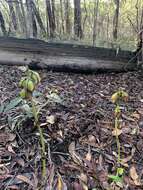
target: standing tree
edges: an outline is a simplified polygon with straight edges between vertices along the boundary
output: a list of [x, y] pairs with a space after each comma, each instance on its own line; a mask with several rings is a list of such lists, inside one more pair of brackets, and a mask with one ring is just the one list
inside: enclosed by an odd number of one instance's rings
[[65, 29], [64, 24], [64, 17], [63, 4], [63, 0], [60, 0], [60, 7], [61, 17], [61, 21], [62, 31], [63, 35], [65, 31], [64, 27]]
[[65, 16], [66, 28], [66, 32], [69, 36], [70, 35], [71, 29], [70, 16], [70, 1], [69, 0], [65, 0], [64, 2], [65, 6]]
[[25, 27], [24, 20], [21, 9], [20, 4], [17, 0], [15, 3], [16, 13], [16, 18], [18, 27], [17, 28], [18, 31], [24, 33], [25, 31]]
[[83, 33], [81, 25], [81, 1], [79, 0], [74, 0], [74, 31], [75, 37], [82, 39], [81, 38], [83, 37]]
[[38, 9], [37, 8], [33, 0], [32, 2], [32, 7], [33, 13], [36, 18], [37, 22], [39, 25], [41, 31], [43, 32], [44, 36], [46, 35], [46, 31], [42, 20]]
[[27, 28], [28, 27], [26, 21], [26, 16], [24, 7], [23, 2], [23, 0], [19, 0], [21, 10], [22, 16], [22, 23], [24, 31], [23, 31], [26, 37], [28, 37], [28, 33]]
[[94, 19], [93, 32], [93, 46], [95, 46], [96, 39], [97, 33], [97, 24], [98, 18], [99, 4], [99, 0], [95, 0], [94, 11]]
[[13, 4], [13, 1], [12, 0], [8, 0], [7, 2], [9, 7], [11, 20], [10, 25], [10, 31], [11, 29], [11, 23], [13, 26], [14, 30], [17, 30], [17, 23], [16, 16]]
[[120, 4], [120, 0], [114, 0], [116, 6], [115, 11], [114, 17], [113, 20], [113, 39], [116, 40], [117, 40], [118, 36], [118, 31], [119, 17], [119, 12]]
[[36, 37], [37, 35], [37, 29], [36, 22], [34, 16], [33, 9], [32, 0], [26, 0], [27, 12], [27, 24], [28, 36], [32, 38], [32, 37]]
[[0, 12], [0, 26], [4, 36], [5, 36], [7, 32], [6, 31], [5, 23], [1, 10]]
[[47, 33], [50, 34], [50, 38], [54, 38], [55, 36], [55, 31], [56, 27], [55, 20], [55, 1], [53, 0], [46, 0], [46, 6], [47, 20]]

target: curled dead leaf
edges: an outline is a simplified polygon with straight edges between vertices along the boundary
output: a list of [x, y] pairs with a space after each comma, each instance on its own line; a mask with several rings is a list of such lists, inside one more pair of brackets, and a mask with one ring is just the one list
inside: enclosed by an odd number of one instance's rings
[[112, 131], [112, 135], [114, 136], [118, 135], [116, 136], [120, 136], [122, 134], [122, 130], [120, 129], [115, 129]]
[[92, 156], [90, 152], [89, 151], [86, 155], [85, 159], [89, 161], [90, 162], [92, 158]]
[[91, 143], [95, 143], [96, 141], [96, 140], [95, 136], [91, 135], [89, 135], [88, 138], [88, 142]]
[[62, 179], [60, 175], [58, 175], [58, 181], [57, 186], [57, 190], [62, 190], [63, 188], [63, 184]]
[[34, 186], [30, 179], [23, 175], [17, 175], [16, 177], [17, 179], [26, 183], [30, 185], [30, 186]]
[[136, 186], [140, 186], [141, 184], [139, 177], [136, 170], [135, 166], [132, 166], [130, 169], [130, 176], [134, 182], [134, 183]]
[[82, 160], [79, 155], [78, 156], [75, 150], [75, 142], [72, 142], [69, 146], [69, 152], [74, 162], [79, 165], [82, 165]]
[[0, 133], [0, 143], [2, 143], [7, 144], [5, 143], [10, 142], [14, 141], [14, 140], [16, 136], [16, 135], [12, 133], [8, 133], [6, 132], [4, 133]]
[[87, 180], [88, 182], [87, 176], [83, 173], [81, 173], [79, 177], [80, 180], [86, 184], [87, 184]]
[[47, 123], [54, 124], [55, 122], [55, 116], [53, 115], [49, 115], [51, 116], [47, 116], [46, 119]]

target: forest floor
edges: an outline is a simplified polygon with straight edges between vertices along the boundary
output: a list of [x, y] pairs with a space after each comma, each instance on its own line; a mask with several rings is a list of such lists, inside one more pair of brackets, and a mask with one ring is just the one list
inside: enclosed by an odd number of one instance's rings
[[[35, 93], [37, 105], [41, 106], [40, 119], [40, 124], [43, 129], [46, 144], [47, 172], [45, 190], [96, 190], [105, 189], [110, 190], [114, 189], [117, 190], [122, 189], [139, 190], [143, 189], [143, 75], [138, 72], [132, 72], [116, 74], [84, 75], [76, 74], [56, 73], [41, 71], [40, 73], [42, 80], [37, 91], [41, 93]], [[0, 67], [0, 189], [18, 189], [22, 190], [33, 189], [35, 190], [40, 182], [41, 170], [41, 158], [39, 142], [39, 135], [37, 130], [33, 128], [33, 120], [28, 118], [25, 114], [28, 108], [20, 103], [8, 105], [10, 101], [18, 97], [19, 91], [18, 83], [22, 75], [22, 70], [16, 67], [6, 67]], [[117, 152], [116, 139], [114, 135], [114, 112], [115, 106], [111, 101], [111, 95], [121, 87], [129, 94], [129, 101], [121, 104], [122, 112], [120, 122], [121, 128], [119, 138], [121, 145], [121, 156], [122, 160], [121, 165], [124, 169], [123, 179], [122, 183], [114, 183], [109, 180], [108, 175], [111, 174], [115, 175], [117, 166]], [[57, 94], [54, 100], [48, 101], [51, 93]]]

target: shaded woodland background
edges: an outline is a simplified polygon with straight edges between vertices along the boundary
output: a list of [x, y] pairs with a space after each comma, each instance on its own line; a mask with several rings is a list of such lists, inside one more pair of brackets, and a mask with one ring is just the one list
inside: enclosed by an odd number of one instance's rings
[[67, 42], [112, 48], [119, 48], [130, 50], [135, 50], [137, 46], [139, 35], [143, 28], [143, 0], [0, 0], [0, 36], [12, 36], [22, 38], [33, 38], [42, 39], [48, 41], [58, 41]]

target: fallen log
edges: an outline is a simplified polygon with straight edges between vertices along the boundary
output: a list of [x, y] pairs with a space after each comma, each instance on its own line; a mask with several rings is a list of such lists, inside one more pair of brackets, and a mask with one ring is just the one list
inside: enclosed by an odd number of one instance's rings
[[73, 57], [67, 56], [69, 57], [63, 56], [49, 56], [31, 53], [24, 53], [20, 52], [8, 51], [0, 50], [0, 65], [19, 66], [27, 66], [31, 68], [32, 69], [45, 69], [49, 71], [64, 72], [86, 73], [90, 73], [109, 72], [120, 72], [131, 71], [136, 70], [136, 64], [134, 63], [128, 62], [128, 63], [116, 61], [103, 60], [97, 59], [92, 59], [80, 57]]
[[24, 39], [10, 38], [0, 37], [0, 65], [18, 65], [16, 66], [26, 65], [33, 69], [46, 69], [49, 71], [55, 71], [83, 73], [88, 73], [111, 72], [119, 72], [132, 71], [137, 69], [136, 57], [133, 52], [117, 50], [113, 49], [101, 48], [94, 47], [81, 45], [67, 44], [55, 43], [49, 42], [45, 42], [41, 40], [29, 39]]

